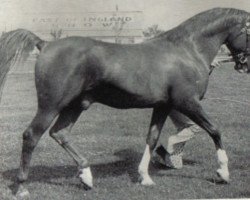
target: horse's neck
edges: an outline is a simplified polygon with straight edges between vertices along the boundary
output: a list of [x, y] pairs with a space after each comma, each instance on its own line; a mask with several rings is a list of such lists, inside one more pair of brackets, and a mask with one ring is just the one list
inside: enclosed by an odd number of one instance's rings
[[222, 44], [224, 44], [225, 41], [228, 36], [228, 33], [226, 32], [222, 32], [224, 33], [219, 33], [211, 35], [212, 36], [206, 35], [208, 36], [202, 35], [200, 35], [194, 36], [192, 40], [191, 41], [196, 47], [197, 52], [202, 56], [209, 66], [211, 64], [218, 52]]
[[226, 17], [222, 15], [217, 18], [213, 18], [208, 22], [202, 22], [198, 20], [193, 23], [184, 23], [177, 27], [151, 40], [150, 42], [157, 42], [159, 46], [164, 46], [169, 49], [169, 45], [165, 45], [168, 43], [172, 43], [176, 46], [183, 48], [190, 48], [192, 45], [194, 50], [197, 54], [192, 56], [197, 56], [202, 57], [206, 64], [206, 65], [210, 65], [218, 52], [222, 44], [224, 44], [229, 35], [231, 30], [239, 23], [239, 18], [232, 16]]
[[200, 29], [200, 31], [195, 32], [193, 36], [192, 37], [192, 41], [194, 41], [197, 46], [198, 50], [202, 53], [204, 58], [209, 65], [210, 65], [213, 60], [217, 54], [221, 46], [221, 45], [225, 43], [232, 30], [236, 25], [240, 23], [238, 19], [237, 21], [234, 17], [227, 17], [229, 18], [223, 20], [219, 19], [217, 20], [219, 21], [214, 21], [209, 23]]

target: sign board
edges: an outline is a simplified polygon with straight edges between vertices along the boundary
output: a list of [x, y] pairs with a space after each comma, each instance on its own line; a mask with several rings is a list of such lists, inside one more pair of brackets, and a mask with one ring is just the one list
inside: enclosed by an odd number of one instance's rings
[[141, 11], [116, 11], [112, 12], [99, 12], [77, 13], [48, 13], [30, 14], [24, 15], [26, 23], [22, 27], [40, 34], [48, 34], [52, 30], [58, 29], [62, 29], [63, 33], [69, 35], [95, 36], [101, 36], [105, 37], [112, 36], [121, 36], [142, 37], [142, 30], [141, 23], [142, 25], [143, 16]]

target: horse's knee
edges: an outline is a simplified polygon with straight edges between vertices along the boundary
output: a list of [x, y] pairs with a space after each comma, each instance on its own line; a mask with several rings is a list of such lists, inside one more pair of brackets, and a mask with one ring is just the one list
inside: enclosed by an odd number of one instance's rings
[[29, 126], [25, 132], [24, 130], [23, 137], [23, 146], [24, 150], [30, 151], [30, 149], [33, 149], [37, 144], [39, 140], [45, 131], [45, 127], [44, 129], [43, 125], [37, 123], [33, 123], [30, 127]]
[[23, 139], [24, 141], [28, 141], [32, 139], [33, 135], [33, 133], [31, 129], [27, 129], [23, 134]]
[[36, 144], [34, 137], [34, 136], [33, 132], [31, 128], [27, 129], [23, 134], [23, 146], [25, 150], [26, 148], [29, 152], [29, 148], [34, 148], [34, 147]]

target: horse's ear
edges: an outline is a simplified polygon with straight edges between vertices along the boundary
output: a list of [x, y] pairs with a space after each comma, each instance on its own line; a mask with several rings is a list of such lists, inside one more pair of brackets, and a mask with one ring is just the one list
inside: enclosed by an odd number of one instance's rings
[[40, 52], [47, 43], [46, 41], [40, 41], [36, 44], [36, 48], [37, 47]]

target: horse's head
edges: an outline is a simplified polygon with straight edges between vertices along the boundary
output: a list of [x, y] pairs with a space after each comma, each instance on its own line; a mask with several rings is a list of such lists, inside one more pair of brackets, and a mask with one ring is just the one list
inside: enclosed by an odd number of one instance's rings
[[231, 52], [235, 62], [235, 70], [236, 70], [241, 73], [245, 72], [246, 73], [250, 73], [250, 20], [248, 20], [248, 21], [244, 23], [244, 25], [234, 27], [232, 31], [227, 39], [226, 44], [229, 49]]

